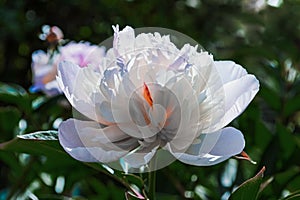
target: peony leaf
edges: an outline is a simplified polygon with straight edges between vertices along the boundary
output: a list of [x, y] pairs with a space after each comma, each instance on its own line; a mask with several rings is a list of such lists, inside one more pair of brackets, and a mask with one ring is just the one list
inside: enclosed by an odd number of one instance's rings
[[53, 130], [48, 130], [50, 131], [40, 131], [28, 134], [20, 135], [16, 136], [21, 139], [32, 140], [58, 140], [58, 132]]
[[229, 200], [254, 200], [257, 198], [262, 181], [264, 170], [265, 172], [265, 167], [263, 167], [257, 175], [252, 178], [249, 179], [240, 185], [232, 194], [229, 198]]
[[62, 156], [66, 156], [69, 157], [67, 155], [60, 145], [57, 139], [57, 132], [55, 131], [39, 131], [41, 132], [37, 132], [29, 134], [18, 136], [18, 137], [6, 142], [0, 144], [0, 150], [10, 151], [15, 152], [22, 153], [26, 153], [36, 155], [40, 155], [53, 156], [56, 154], [65, 154]]
[[296, 191], [291, 194], [287, 196], [283, 199], [281, 200], [298, 200], [300, 197], [300, 190], [298, 190]]
[[31, 111], [31, 102], [28, 94], [25, 89], [18, 85], [14, 84], [8, 84], [0, 82], [0, 101], [3, 102], [16, 105], [23, 110], [28, 113]]
[[297, 112], [298, 110], [299, 112], [300, 106], [299, 102], [300, 100], [300, 95], [296, 95], [298, 96], [293, 96], [292, 98], [288, 99], [285, 105], [284, 110], [284, 116], [288, 117], [293, 114]]
[[0, 81], [0, 94], [6, 94], [14, 96], [26, 96], [27, 94], [26, 90], [20, 86], [15, 84], [11, 84], [1, 83]]

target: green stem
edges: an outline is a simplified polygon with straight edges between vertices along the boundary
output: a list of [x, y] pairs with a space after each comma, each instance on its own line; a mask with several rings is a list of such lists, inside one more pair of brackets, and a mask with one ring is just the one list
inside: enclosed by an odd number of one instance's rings
[[152, 162], [150, 162], [150, 168], [151, 172], [149, 172], [148, 189], [149, 189], [148, 194], [150, 200], [155, 200], [156, 198], [156, 157], [154, 156], [152, 160]]
[[155, 192], [156, 194], [156, 171], [152, 171], [150, 172], [149, 173], [149, 198], [150, 200], [154, 200], [156, 199], [155, 196], [156, 198]]

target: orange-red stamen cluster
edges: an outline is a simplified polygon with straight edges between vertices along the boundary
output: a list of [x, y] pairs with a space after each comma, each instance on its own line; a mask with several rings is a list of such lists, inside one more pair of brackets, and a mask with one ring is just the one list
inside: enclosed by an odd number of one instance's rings
[[148, 87], [145, 82], [144, 84], [143, 95], [145, 99], [148, 103], [150, 106], [151, 108], [153, 105], [153, 101]]

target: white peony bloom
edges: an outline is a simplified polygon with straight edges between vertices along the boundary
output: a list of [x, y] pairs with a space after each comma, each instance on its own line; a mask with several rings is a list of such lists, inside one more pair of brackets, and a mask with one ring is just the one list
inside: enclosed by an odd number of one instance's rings
[[59, 140], [64, 149], [74, 158], [86, 162], [93, 162], [112, 163], [111, 166], [118, 168], [118, 160], [124, 171], [143, 172], [154, 170], [164, 167], [176, 159], [188, 164], [200, 166], [214, 165], [242, 152], [245, 144], [242, 132], [232, 127], [223, 128], [244, 111], [259, 89], [259, 82], [253, 75], [249, 75], [243, 67], [231, 61], [214, 61], [212, 55], [204, 51], [197, 51], [197, 47], [186, 43], [180, 50], [171, 40], [172, 36], [156, 33], [142, 33], [135, 36], [134, 30], [128, 26], [121, 31], [117, 25], [114, 29], [113, 47], [107, 51], [103, 64], [96, 70], [89, 68], [84, 68], [69, 62], [60, 62], [57, 79], [61, 88], [73, 107], [89, 119], [68, 119], [59, 126]]

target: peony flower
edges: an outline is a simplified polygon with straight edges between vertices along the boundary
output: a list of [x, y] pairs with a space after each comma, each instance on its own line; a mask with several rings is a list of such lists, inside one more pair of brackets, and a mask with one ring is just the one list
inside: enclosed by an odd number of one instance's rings
[[84, 67], [88, 65], [93, 65], [94, 68], [97, 68], [102, 61], [101, 57], [102, 58], [105, 54], [105, 49], [104, 47], [100, 47], [96, 45], [92, 45], [88, 42], [81, 42], [77, 43], [73, 42], [71, 42], [66, 45], [62, 47], [59, 49], [61, 56], [60, 61], [69, 61], [74, 63], [80, 66], [80, 67]]
[[61, 41], [63, 40], [64, 35], [62, 31], [59, 27], [55, 26], [44, 25], [42, 28], [42, 31], [43, 33], [39, 35], [40, 39], [45, 40], [50, 44], [52, 45], [56, 45]]
[[96, 45], [92, 45], [87, 42], [80, 42], [78, 43], [72, 42], [64, 46], [59, 47], [59, 51], [51, 54], [40, 50], [37, 51], [32, 54], [32, 65], [33, 79], [34, 85], [29, 89], [34, 92], [42, 91], [49, 96], [53, 96], [62, 93], [56, 81], [57, 70], [57, 66], [59, 62], [66, 60], [78, 65], [81, 67], [85, 67], [89, 66], [94, 69], [98, 68], [98, 66], [102, 60], [102, 56], [103, 58], [105, 53], [104, 47], [100, 47]]
[[258, 80], [241, 66], [231, 61], [214, 61], [212, 55], [202, 50], [198, 51], [196, 46], [186, 44], [180, 49], [172, 42], [169, 35], [161, 35], [157, 33], [142, 33], [135, 36], [134, 30], [128, 26], [121, 31], [117, 25], [114, 29], [113, 47], [107, 51], [104, 61], [97, 71], [90, 68], [82, 68], [78, 65], [68, 62], [63, 62], [59, 64], [57, 80], [64, 93], [74, 108], [86, 117], [80, 119], [72, 118], [62, 122], [59, 128], [59, 141], [63, 148], [75, 159], [86, 162], [114, 163], [110, 166], [118, 168], [118, 160], [124, 171], [135, 171], [142, 172], [154, 170], [164, 167], [176, 159], [184, 163], [199, 166], [214, 165], [242, 152], [244, 148], [245, 143], [242, 133], [233, 127], [224, 127], [244, 111], [259, 89]]
[[33, 76], [33, 84], [30, 89], [31, 92], [34, 92], [43, 91], [46, 95], [51, 96], [61, 93], [61, 92], [55, 79], [56, 73], [56, 67], [59, 55], [57, 54], [53, 54], [47, 53], [41, 50], [37, 50], [39, 51], [35, 51], [32, 55], [32, 64], [31, 64]]

